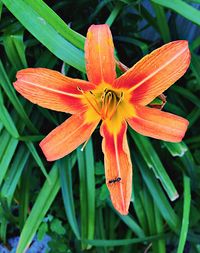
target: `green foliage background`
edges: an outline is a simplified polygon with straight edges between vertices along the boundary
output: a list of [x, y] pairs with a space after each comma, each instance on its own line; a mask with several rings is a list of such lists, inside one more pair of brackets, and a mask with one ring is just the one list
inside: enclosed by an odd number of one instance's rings
[[[111, 252], [152, 252], [156, 253], [175, 252], [200, 252], [200, 126], [200, 59], [199, 55], [200, 37], [200, 11], [190, 3], [200, 4], [199, 0], [188, 1], [176, 0], [115, 0], [81, 0], [77, 1], [67, 0], [48, 1], [36, 0], [0, 0], [0, 12], [1, 16], [0, 35], [1, 58], [0, 63], [0, 239], [5, 244], [8, 238], [21, 234], [17, 253], [23, 253], [30, 244], [37, 231], [39, 240], [47, 233], [53, 238], [49, 245], [52, 252], [81, 252], [85, 251], [102, 253]], [[164, 110], [183, 116], [191, 122], [183, 143], [176, 144], [168, 143], [143, 137], [129, 129], [128, 137], [134, 171], [133, 176], [133, 193], [129, 216], [121, 216], [112, 208], [105, 182], [101, 138], [97, 130], [83, 152], [79, 148], [68, 156], [54, 163], [47, 163], [38, 146], [38, 142], [55, 127], [66, 119], [68, 115], [44, 109], [28, 102], [15, 92], [12, 83], [18, 70], [29, 67], [44, 67], [58, 70], [71, 77], [85, 78], [84, 45], [85, 35], [89, 26], [93, 24], [106, 23], [111, 26], [118, 58], [129, 67], [147, 53], [167, 42], [179, 39], [189, 39], [192, 56], [191, 66], [186, 75], [166, 92], [168, 102]]]

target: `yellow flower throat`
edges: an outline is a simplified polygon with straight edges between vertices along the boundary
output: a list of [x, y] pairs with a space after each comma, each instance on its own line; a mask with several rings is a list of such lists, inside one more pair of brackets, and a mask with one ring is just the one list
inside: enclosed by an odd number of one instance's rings
[[128, 118], [133, 116], [135, 112], [133, 106], [130, 102], [130, 92], [126, 89], [114, 89], [111, 85], [103, 83], [103, 84], [99, 86], [94, 90], [85, 92], [81, 88], [77, 87], [79, 91], [83, 94], [83, 103], [88, 105], [88, 109], [86, 115], [85, 121], [89, 123], [95, 121], [93, 120], [98, 120], [102, 119], [106, 123], [109, 130], [116, 133], [120, 130], [122, 122]]
[[87, 92], [85, 92], [81, 89], [78, 86], [78, 88], [82, 93], [87, 101], [87, 102], [95, 111], [101, 118], [103, 120], [107, 120], [105, 119], [111, 120], [113, 116], [114, 116], [116, 112], [118, 107], [123, 100], [124, 98], [124, 92], [122, 91], [115, 91], [109, 88], [104, 88], [103, 91], [99, 90], [100, 89], [96, 90]]

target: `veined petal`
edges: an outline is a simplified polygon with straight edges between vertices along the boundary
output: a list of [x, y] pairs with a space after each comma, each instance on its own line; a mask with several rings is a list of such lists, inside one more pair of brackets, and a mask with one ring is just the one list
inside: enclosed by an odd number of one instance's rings
[[88, 29], [86, 41], [85, 45], [85, 49], [86, 67], [88, 79], [91, 82], [97, 85], [101, 83], [107, 83], [112, 84], [116, 76], [115, 67], [114, 48], [113, 44], [112, 37], [109, 26], [105, 24], [103, 25], [93, 25]]
[[22, 95], [33, 103], [34, 103], [46, 108], [58, 111], [66, 112], [71, 114], [80, 112], [85, 111], [86, 107], [82, 100], [83, 96], [80, 91], [77, 87], [81, 88], [84, 92], [93, 89], [94, 89], [94, 85], [88, 82], [82, 80], [69, 78], [56, 71], [43, 68], [28, 68], [17, 72], [17, 80], [14, 84], [15, 89]]
[[138, 105], [136, 106], [135, 107], [135, 116], [127, 120], [130, 126], [137, 132], [143, 135], [170, 142], [180, 142], [184, 136], [188, 126], [189, 122], [185, 119], [181, 117], [167, 112], [163, 112], [157, 109], [145, 107], [143, 106]]
[[73, 115], [63, 123], [48, 134], [46, 138], [45, 138], [40, 142], [40, 146], [48, 161], [51, 161], [56, 160], [63, 157], [71, 152], [75, 149], [81, 144], [90, 138], [91, 135], [94, 130], [99, 122], [99, 120], [95, 120], [87, 123], [85, 113], [80, 113], [82, 114]]
[[[128, 210], [130, 202], [132, 190], [132, 166], [130, 158], [129, 150], [127, 142], [126, 133], [127, 127], [126, 122], [122, 123], [120, 131], [116, 134], [111, 133], [104, 121], [101, 127], [101, 134], [103, 138], [102, 147], [104, 153], [105, 171], [107, 187], [108, 187], [113, 205], [118, 212], [123, 215], [128, 214]], [[114, 182], [108, 182], [118, 178], [120, 178], [120, 181]]]
[[150, 54], [146, 56], [116, 80], [114, 84], [115, 87], [123, 87], [129, 89], [130, 92], [132, 92], [132, 97], [131, 102], [139, 104], [146, 105], [151, 102], [154, 98], [158, 96], [171, 86], [175, 82], [185, 73], [190, 63], [190, 52], [188, 46], [188, 42], [183, 40], [179, 40], [167, 44], [155, 50]]

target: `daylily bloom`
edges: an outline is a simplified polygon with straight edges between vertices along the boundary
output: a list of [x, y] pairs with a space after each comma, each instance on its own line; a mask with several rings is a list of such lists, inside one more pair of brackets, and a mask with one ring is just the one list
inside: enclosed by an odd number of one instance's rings
[[116, 79], [116, 62], [114, 56], [114, 49], [111, 32], [107, 25], [92, 25], [88, 31], [85, 46], [85, 52], [86, 66], [88, 81], [70, 78], [63, 75], [56, 71], [43, 68], [30, 68], [17, 72], [17, 80], [14, 84], [15, 89], [22, 95], [34, 103], [46, 108], [72, 114], [66, 121], [52, 131], [45, 139], [41, 141], [40, 146], [48, 161], [56, 160], [63, 157], [71, 152], [89, 139], [99, 122], [102, 121], [100, 132], [103, 138], [102, 148], [104, 153], [105, 161], [105, 169], [106, 183], [110, 192], [112, 202], [117, 211], [125, 216], [128, 212], [132, 190], [132, 167], [126, 135], [127, 127], [127, 123], [136, 131], [143, 135], [170, 142], [180, 142], [184, 136], [188, 125], [188, 121], [181, 117], [153, 108], [147, 106], [151, 101], [162, 93], [181, 77], [186, 71], [190, 62], [190, 54], [187, 41], [181, 40], [172, 42], [163, 46], [146, 56], [121, 76]]

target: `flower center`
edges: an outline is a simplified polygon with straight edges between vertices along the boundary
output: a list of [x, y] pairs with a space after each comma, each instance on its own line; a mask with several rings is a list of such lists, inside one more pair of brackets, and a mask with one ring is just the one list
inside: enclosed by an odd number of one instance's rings
[[117, 110], [117, 109], [119, 105], [122, 101], [124, 96], [124, 93], [122, 92], [116, 92], [112, 90], [106, 88], [103, 93], [101, 97], [100, 103], [101, 107], [101, 115], [102, 119], [111, 119], [114, 115]]
[[102, 120], [108, 119], [112, 119], [112, 118], [116, 112], [118, 107], [122, 101], [124, 97], [124, 92], [122, 91], [115, 91], [111, 89], [107, 88], [104, 88], [102, 92], [102, 90], [96, 90], [88, 92], [84, 92], [83, 90], [78, 87], [78, 90], [80, 90], [92, 108], [101, 116]]

